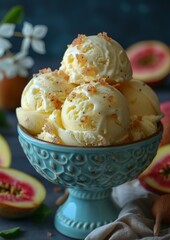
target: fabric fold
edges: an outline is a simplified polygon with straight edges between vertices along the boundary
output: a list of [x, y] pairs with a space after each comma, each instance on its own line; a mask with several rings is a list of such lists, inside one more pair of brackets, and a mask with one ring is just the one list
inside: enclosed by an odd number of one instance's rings
[[[141, 187], [141, 191], [140, 191], [138, 182], [135, 181], [132, 183], [129, 183], [119, 187], [119, 190], [124, 195], [120, 194], [115, 195], [114, 189], [113, 188], [114, 195], [116, 199], [118, 204], [121, 205], [122, 209], [119, 214], [118, 218], [113, 222], [100, 227], [92, 231], [84, 240], [170, 240], [170, 224], [169, 226], [162, 224], [161, 227], [160, 236], [154, 236], [153, 231], [155, 220], [152, 215], [151, 209], [153, 202], [157, 195], [151, 193], [146, 191]], [[127, 187], [127, 195], [125, 190], [124, 193], [120, 188], [124, 188]], [[132, 196], [129, 194], [131, 190]], [[129, 184], [130, 184], [130, 188], [128, 190]], [[137, 195], [137, 193], [138, 192], [141, 194]], [[129, 195], [129, 198], [126, 196]], [[125, 199], [127, 200], [125, 203]]]

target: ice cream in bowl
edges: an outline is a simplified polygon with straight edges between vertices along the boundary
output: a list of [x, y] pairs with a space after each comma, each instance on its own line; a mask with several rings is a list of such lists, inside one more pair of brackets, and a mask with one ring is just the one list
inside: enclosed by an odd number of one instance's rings
[[41, 70], [39, 74], [35, 74], [23, 91], [20, 107], [16, 109], [18, 124], [19, 141], [28, 159], [32, 165], [41, 175], [54, 184], [60, 184], [64, 187], [69, 189], [69, 196], [65, 203], [57, 209], [54, 222], [56, 229], [65, 235], [77, 239], [83, 239], [95, 228], [113, 221], [116, 219], [120, 210], [111, 198], [112, 188], [135, 178], [150, 164], [156, 154], [162, 134], [162, 126], [160, 122], [162, 115], [160, 111], [158, 98], [152, 89], [144, 83], [133, 79], [130, 63], [124, 50], [118, 43], [104, 33], [92, 36], [79, 35], [68, 47], [65, 53], [59, 70], [52, 71], [48, 69]]

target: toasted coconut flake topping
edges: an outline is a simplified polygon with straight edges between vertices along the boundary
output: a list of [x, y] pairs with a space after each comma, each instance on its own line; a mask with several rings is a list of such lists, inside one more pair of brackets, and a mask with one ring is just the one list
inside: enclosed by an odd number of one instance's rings
[[58, 71], [58, 76], [62, 78], [67, 81], [69, 80], [69, 76], [63, 71], [62, 70]]
[[120, 83], [116, 83], [115, 85], [114, 83], [114, 87], [118, 90], [120, 91], [121, 89], [121, 84]]
[[73, 40], [72, 44], [73, 46], [77, 46], [82, 44], [86, 38], [86, 35], [82, 34], [78, 34], [78, 37]]
[[131, 122], [131, 129], [138, 130], [142, 129], [141, 128], [141, 123], [142, 117], [140, 116], [138, 116], [137, 119], [136, 119], [132, 121]]
[[83, 69], [83, 74], [87, 76], [95, 77], [96, 75], [96, 68], [92, 66], [88, 67], [87, 67]]
[[76, 57], [79, 65], [81, 66], [85, 65], [85, 64], [87, 61], [87, 59], [85, 55], [83, 54], [76, 54]]
[[111, 103], [116, 102], [116, 98], [113, 96], [109, 96], [108, 98], [108, 102]]
[[62, 104], [56, 96], [56, 94], [52, 93], [48, 93], [49, 99], [50, 97], [51, 102], [54, 102], [55, 106], [57, 109], [61, 109]]
[[113, 119], [117, 119], [118, 121], [118, 117], [117, 114], [113, 114], [111, 115]]
[[90, 119], [89, 120], [89, 116], [85, 115], [81, 117], [80, 120], [82, 123], [88, 123]]
[[108, 78], [99, 78], [101, 79], [97, 79], [96, 82], [98, 82], [102, 85], [109, 85], [109, 83], [107, 81]]
[[51, 68], [46, 68], [39, 70], [39, 73], [42, 74], [52, 72]]
[[47, 237], [52, 237], [52, 233], [51, 232], [47, 232]]
[[53, 134], [55, 132], [55, 128], [54, 128], [53, 124], [52, 124], [49, 122], [48, 122], [44, 125], [43, 130], [43, 131], [47, 132], [51, 134]]
[[75, 97], [76, 99], [77, 94], [75, 92], [71, 92], [71, 94], [67, 97], [68, 101], [70, 101], [71, 102]]
[[53, 72], [53, 75], [56, 77], [60, 76], [59, 75], [59, 70], [55, 69]]
[[43, 74], [47, 73], [51, 73], [52, 72], [51, 68], [46, 68], [39, 70], [39, 72], [35, 74], [33, 74], [33, 77], [37, 77]]
[[46, 68], [39, 70], [39, 73], [33, 74], [33, 77], [37, 77], [43, 74], [50, 73], [51, 73], [51, 75], [51, 76], [49, 76], [47, 76], [47, 79], [51, 79], [51, 77], [52, 76], [57, 77], [61, 78], [66, 81], [70, 80], [69, 79], [69, 77], [64, 71], [56, 69], [53, 71], [52, 72], [51, 68]]
[[97, 36], [100, 38], [104, 39], [109, 42], [112, 42], [114, 40], [112, 38], [108, 36], [106, 32], [102, 32], [104, 33], [99, 33]]
[[87, 88], [88, 91], [94, 94], [95, 92], [96, 94], [96, 90], [95, 86], [94, 86], [90, 84], [89, 84]]
[[59, 136], [57, 135], [56, 130], [53, 124], [49, 122], [48, 122], [44, 125], [43, 130], [43, 131], [48, 133], [53, 136], [52, 143], [57, 144], [61, 144], [62, 142]]

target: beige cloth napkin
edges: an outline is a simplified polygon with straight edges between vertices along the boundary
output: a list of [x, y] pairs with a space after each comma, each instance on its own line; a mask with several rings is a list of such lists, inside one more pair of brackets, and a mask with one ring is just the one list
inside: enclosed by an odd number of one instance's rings
[[84, 240], [139, 240], [137, 239], [144, 240], [170, 240], [170, 225], [163, 225], [162, 223], [161, 229], [160, 236], [157, 237], [153, 235], [154, 218], [153, 217], [151, 211], [152, 204], [156, 196], [156, 195], [148, 192], [142, 188], [137, 180], [122, 185], [118, 187], [113, 189], [113, 198], [122, 208], [118, 217], [114, 222], [105, 225], [96, 229], [89, 234]]

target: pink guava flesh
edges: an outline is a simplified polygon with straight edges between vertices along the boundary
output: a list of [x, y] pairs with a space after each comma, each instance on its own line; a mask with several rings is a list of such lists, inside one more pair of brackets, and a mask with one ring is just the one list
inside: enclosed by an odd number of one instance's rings
[[167, 156], [162, 157], [162, 160], [161, 158], [157, 164], [155, 164], [155, 165], [149, 174], [150, 177], [152, 178], [161, 185], [165, 187], [170, 187], [170, 155], [165, 155]]
[[[6, 201], [23, 202], [28, 201], [32, 201], [34, 196], [35, 196], [35, 191], [32, 186], [28, 183], [26, 182], [20, 181], [17, 179], [12, 177], [7, 174], [1, 172], [0, 175], [0, 202]], [[12, 191], [5, 193], [2, 192], [3, 188], [3, 184], [6, 184], [11, 187], [16, 189], [16, 190], [13, 195], [12, 192]]]
[[[151, 71], [156, 70], [163, 65], [166, 60], [166, 54], [158, 49], [157, 49], [153, 47], [149, 47], [147, 48], [145, 47], [137, 52], [131, 59], [131, 63], [133, 67], [133, 69], [144, 72], [145, 71]], [[147, 69], [146, 67], [147, 65]]]
[[161, 112], [162, 111], [165, 115], [165, 117], [169, 117], [170, 119], [170, 101], [165, 101], [167, 102], [162, 102], [160, 105]]
[[163, 102], [160, 104], [160, 108], [161, 112], [165, 115], [164, 116], [161, 120], [164, 129], [162, 139], [160, 145], [162, 146], [168, 144], [170, 144], [170, 101], [165, 101], [167, 102]]

